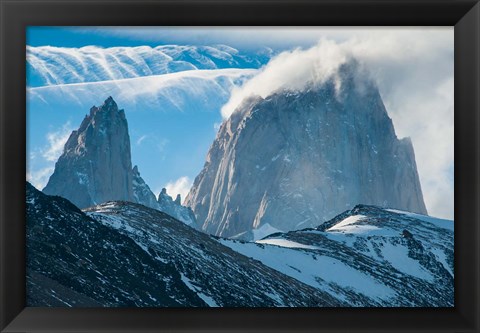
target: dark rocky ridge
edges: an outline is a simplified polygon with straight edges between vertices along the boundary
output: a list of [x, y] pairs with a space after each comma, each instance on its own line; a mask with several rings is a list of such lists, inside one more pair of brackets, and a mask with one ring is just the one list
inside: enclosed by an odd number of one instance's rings
[[190, 227], [166, 214], [142, 205], [126, 202], [110, 202], [88, 209], [88, 216], [64, 198], [45, 195], [27, 183], [27, 306], [51, 306], [74, 307], [84, 306], [181, 307], [216, 306], [234, 307], [239, 306], [259, 307], [268, 306], [337, 306], [346, 305], [327, 294], [269, 268], [220, 244], [217, 240]]
[[87, 216], [70, 202], [62, 197], [45, 195], [27, 183], [26, 196], [27, 206], [26, 215], [27, 227], [27, 306], [49, 306], [86, 307], [103, 306], [110, 307], [167, 306], [171, 307], [188, 306], [207, 306], [204, 302], [182, 282], [180, 275], [171, 263], [163, 263], [153, 258], [131, 239]]

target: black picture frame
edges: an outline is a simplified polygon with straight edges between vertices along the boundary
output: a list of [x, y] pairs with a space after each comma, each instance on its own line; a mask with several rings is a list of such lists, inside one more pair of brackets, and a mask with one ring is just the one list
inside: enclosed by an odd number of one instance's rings
[[[0, 256], [0, 332], [206, 332], [271, 332], [275, 331], [328, 332], [479, 332], [480, 266], [479, 261], [480, 245], [479, 224], [480, 62], [480, 4], [475, 0], [427, 1], [354, 0], [320, 1], [301, 0], [243, 1], [192, 0], [162, 1], [148, 0], [74, 1], [42, 0], [0, 0], [0, 22], [1, 26], [0, 47], [1, 75], [0, 88]], [[31, 25], [52, 26], [62, 25], [75, 26], [155, 25], [172, 26], [283, 26], [455, 26], [455, 235], [455, 308], [317, 308], [271, 309], [247, 308], [237, 309], [107, 308], [101, 309], [25, 308], [25, 226], [26, 100], [25, 63], [26, 27]]]

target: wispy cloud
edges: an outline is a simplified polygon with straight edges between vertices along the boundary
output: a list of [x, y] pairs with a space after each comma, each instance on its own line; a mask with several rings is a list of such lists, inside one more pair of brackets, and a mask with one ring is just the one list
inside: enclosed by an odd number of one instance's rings
[[[377, 82], [383, 99], [399, 137], [411, 136], [413, 142], [425, 200], [430, 214], [449, 218], [453, 217], [453, 181], [452, 177], [453, 155], [453, 27], [366, 28], [360, 27], [329, 27], [325, 28], [311, 27], [266, 28], [262, 27], [239, 28], [193, 27], [184, 28], [134, 27], [93, 27], [77, 31], [88, 34], [93, 33], [98, 35], [124, 37], [139, 45], [143, 43], [204, 45], [209, 44], [227, 44], [242, 50], [270, 46], [279, 51], [299, 47], [303, 49], [289, 52], [295, 56], [313, 47], [323, 38], [349, 52], [366, 65]], [[129, 92], [123, 105], [134, 96], [140, 96], [129, 106], [129, 111], [148, 107], [143, 102], [153, 89], [163, 89], [161, 102], [170, 104], [170, 87], [177, 87], [180, 81], [171, 79], [178, 74], [169, 74], [162, 77], [139, 81], [132, 79], [123, 84], [121, 90]], [[298, 78], [298, 73], [309, 75], [308, 66], [312, 67], [313, 61], [295, 66], [271, 68], [265, 67], [262, 73], [274, 73], [282, 83], [290, 78]], [[275, 88], [275, 79], [264, 77], [254, 79], [258, 84], [248, 83], [250, 92], [256, 90], [266, 94]], [[61, 87], [72, 97], [76, 96], [83, 101], [92, 102], [89, 90], [84, 86]], [[92, 85], [92, 91], [113, 94], [119, 82], [114, 82], [113, 86]], [[233, 94], [230, 103], [230, 109], [249, 92], [241, 88]], [[151, 147], [159, 153], [159, 159], [165, 158], [168, 141]], [[198, 91], [203, 100], [216, 100], [210, 96], [204, 97], [207, 92], [215, 90], [209, 88]], [[40, 89], [31, 89], [30, 94], [47, 97], [47, 92]], [[288, 57], [284, 57], [283, 61], [276, 64], [288, 64]], [[221, 93], [227, 96], [231, 86]], [[172, 150], [178, 142], [171, 142]], [[196, 92], [188, 87], [189, 93]], [[146, 145], [145, 138], [140, 144]], [[319, 54], [318, 62], [322, 61]]]
[[184, 176], [172, 181], [168, 182], [164, 187], [166, 188], [168, 194], [174, 199], [175, 199], [178, 194], [180, 194], [182, 199], [183, 200], [184, 200], [189, 191], [192, 186], [193, 182], [192, 181], [189, 177], [185, 176]]
[[218, 122], [215, 122], [213, 125], [214, 131], [217, 132], [218, 132], [218, 131], [220, 128], [222, 123]]
[[44, 159], [51, 162], [55, 162], [62, 153], [64, 146], [70, 135], [73, 129], [71, 126], [70, 122], [66, 122], [61, 128], [57, 130], [52, 132], [48, 132], [46, 136], [48, 143], [46, 147], [42, 151], [42, 155]]
[[170, 141], [169, 139], [163, 138], [158, 141], [156, 145], [157, 148], [160, 153], [165, 153], [166, 148]]
[[143, 135], [137, 139], [136, 144], [137, 146], [141, 145], [144, 140], [148, 138], [148, 135]]
[[44, 188], [54, 170], [54, 166], [60, 155], [62, 154], [64, 146], [70, 135], [73, 129], [69, 121], [56, 130], [48, 132], [45, 137], [46, 137], [47, 142], [45, 146], [37, 149], [29, 153], [29, 162], [28, 160], [26, 179], [35, 187], [40, 190]]
[[222, 108], [221, 113], [224, 118], [228, 118], [242, 101], [247, 97], [254, 95], [258, 95], [265, 98], [280, 88], [285, 88], [293, 90], [301, 90], [308, 84], [313, 83], [322, 83], [336, 74], [340, 66], [345, 63], [350, 53], [340, 45], [333, 41], [325, 39], [315, 46], [307, 50], [298, 49], [283, 52], [275, 57], [255, 76], [240, 87], [233, 89], [230, 99]]
[[49, 178], [53, 172], [54, 171], [54, 167], [53, 166], [49, 166], [38, 170], [27, 172], [26, 177], [27, 181], [28, 181], [36, 188], [40, 190], [44, 188], [47, 183]]
[[[187, 45], [205, 45], [224, 44], [244, 50], [257, 50], [267, 47], [286, 50], [295, 47], [310, 47], [314, 45], [322, 38], [327, 38], [341, 42], [357, 37], [362, 38], [370, 36], [374, 38], [380, 35], [394, 35], [398, 33], [410, 33], [413, 39], [420, 39], [419, 44], [424, 42], [422, 34], [429, 31], [451, 29], [447, 27], [330, 27], [220, 27], [171, 27], [153, 26], [151, 27], [93, 27], [71, 28], [78, 33], [86, 35], [91, 34], [103, 36], [107, 38], [112, 36], [125, 39], [136, 45], [162, 45], [166, 44]], [[395, 37], [390, 43], [390, 45], [396, 44]]]

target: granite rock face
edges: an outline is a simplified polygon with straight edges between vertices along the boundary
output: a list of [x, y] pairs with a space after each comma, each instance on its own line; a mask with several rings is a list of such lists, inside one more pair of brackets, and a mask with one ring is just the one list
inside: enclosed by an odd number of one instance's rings
[[368, 204], [426, 214], [412, 143], [409, 138], [398, 139], [375, 83], [354, 62], [341, 66], [336, 80], [331, 79], [321, 84], [312, 84], [302, 91], [280, 90], [265, 98], [254, 96], [246, 99], [220, 128], [216, 138], [208, 153], [204, 167], [195, 180], [185, 202], [194, 212], [197, 220], [204, 231], [219, 236], [230, 237], [260, 228], [268, 223], [271, 227], [285, 231], [317, 226], [338, 214], [359, 204]]
[[140, 175], [137, 165], [132, 169], [133, 175], [133, 181], [132, 185], [133, 191], [133, 196], [134, 202], [139, 203], [151, 208], [158, 209], [157, 199], [154, 194], [146, 183]]
[[141, 176], [137, 166], [132, 168], [131, 157], [130, 140], [125, 112], [119, 109], [113, 98], [109, 97], [101, 107], [92, 107], [89, 114], [84, 119], [78, 130], [72, 132], [64, 147], [64, 151], [55, 165], [55, 169], [47, 185], [43, 190], [44, 194], [56, 195], [66, 198], [80, 208], [84, 208], [100, 204], [109, 201], [127, 201], [141, 204], [145, 206], [163, 211], [188, 224], [195, 225], [195, 218], [191, 209], [181, 205], [179, 197], [175, 202], [169, 195], [159, 201]]
[[54, 172], [43, 190], [45, 194], [58, 195], [68, 199], [78, 207], [83, 208], [101, 203], [110, 200], [116, 200], [133, 201], [133, 177], [131, 161], [130, 139], [128, 132], [128, 126], [124, 111], [119, 109], [113, 98], [109, 97], [100, 107], [92, 107], [89, 115], [86, 115], [78, 130], [73, 131], [65, 145], [63, 153], [56, 163]]
[[164, 187], [158, 197], [157, 204], [157, 209], [195, 228], [197, 228], [196, 220], [193, 212], [190, 207], [185, 207], [181, 205], [181, 197], [179, 193], [174, 201], [171, 196], [167, 194], [167, 192]]

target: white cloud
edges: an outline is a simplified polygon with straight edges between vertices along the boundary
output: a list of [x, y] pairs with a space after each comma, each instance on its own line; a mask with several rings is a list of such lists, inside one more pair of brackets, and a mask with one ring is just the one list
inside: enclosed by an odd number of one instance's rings
[[64, 146], [70, 135], [73, 129], [72, 128], [70, 122], [66, 122], [61, 128], [56, 131], [48, 132], [46, 136], [48, 143], [47, 147], [42, 150], [42, 155], [44, 159], [51, 162], [55, 162], [59, 157], [62, 154]]
[[283, 52], [275, 57], [256, 75], [239, 88], [234, 88], [230, 99], [222, 108], [221, 113], [224, 118], [228, 118], [239, 104], [247, 97], [254, 95], [258, 95], [265, 98], [276, 90], [283, 88], [287, 88], [293, 90], [300, 90], [308, 84], [313, 82], [321, 84], [330, 78], [335, 76], [340, 66], [345, 63], [350, 55], [344, 47], [331, 40], [323, 40], [315, 46], [307, 50], [298, 49]]
[[41, 190], [45, 187], [47, 183], [49, 178], [53, 172], [54, 171], [54, 167], [53, 166], [49, 166], [39, 170], [28, 172], [27, 171], [26, 177], [27, 181], [29, 181], [33, 186], [39, 190]]
[[137, 139], [136, 143], [137, 145], [141, 145], [144, 140], [149, 136], [147, 135], [143, 135]]
[[425, 201], [430, 215], [453, 219], [453, 197], [454, 191], [452, 171], [453, 167], [453, 145], [454, 139], [453, 108], [453, 28], [408, 28], [402, 29], [346, 31], [341, 29], [330, 35], [334, 37], [330, 40], [323, 39], [317, 45], [305, 50], [298, 49], [284, 52], [275, 57], [255, 76], [241, 87], [234, 90], [229, 101], [222, 109], [222, 117], [227, 118], [243, 99], [253, 94], [266, 97], [279, 88], [300, 89], [309, 81], [322, 82], [327, 78], [335, 77], [335, 70], [351, 56], [365, 66], [377, 83], [388, 112], [394, 123], [396, 132], [399, 137], [411, 136], [414, 146], [419, 174]]
[[261, 26], [239, 27], [208, 27], [204, 26], [190, 27], [171, 27], [153, 26], [151, 27], [80, 27], [72, 28], [75, 32], [86, 34], [92, 33], [107, 36], [114, 36], [127, 39], [136, 45], [150, 44], [203, 45], [224, 44], [244, 50], [257, 50], [266, 47], [285, 50], [294, 47], [310, 47], [314, 45], [322, 38], [328, 38], [340, 42], [348, 40], [354, 37], [375, 37], [389, 34], [394, 38], [389, 44], [393, 45], [398, 34], [409, 33], [413, 38], [420, 36], [419, 44], [423, 42], [421, 34], [425, 32], [453, 29], [449, 27], [302, 27], [298, 26], [284, 27], [269, 27]]
[[181, 194], [182, 201], [184, 200], [193, 184], [192, 180], [188, 177], [186, 176], [182, 176], [184, 177], [181, 177], [176, 180], [168, 182], [164, 187], [166, 188], [168, 194], [174, 199], [176, 198], [177, 194]]
[[49, 178], [53, 172], [55, 163], [63, 151], [64, 146], [70, 135], [73, 129], [70, 122], [67, 122], [55, 131], [51, 131], [46, 134], [47, 144], [43, 147], [29, 153], [29, 161], [27, 167], [26, 179], [34, 186], [41, 191], [45, 187], [48, 182]]
[[160, 153], [164, 155], [162, 156], [165, 157], [164, 154], [168, 145], [170, 141], [169, 139], [164, 138], [160, 140], [159, 140], [157, 144], [156, 145], [157, 148]]

